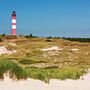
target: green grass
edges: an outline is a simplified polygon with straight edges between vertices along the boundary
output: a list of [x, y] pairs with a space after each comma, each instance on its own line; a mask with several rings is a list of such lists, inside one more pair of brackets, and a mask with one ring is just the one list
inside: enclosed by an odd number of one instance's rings
[[58, 69], [40, 69], [36, 68], [38, 69], [34, 68], [28, 68], [29, 72], [29, 77], [36, 79], [42, 80], [46, 82], [49, 82], [50, 79], [59, 79], [63, 80], [68, 79], [75, 79], [75, 80], [80, 78], [80, 76], [81, 76], [87, 72], [87, 70], [85, 69], [81, 69], [77, 67], [76, 68], [74, 67], [70, 68], [72, 67], [64, 67], [66, 68]]
[[27, 78], [27, 74], [26, 70], [19, 66], [15, 63], [11, 61], [7, 60], [0, 60], [0, 78], [3, 79], [5, 77], [3, 76], [5, 72], [6, 74], [8, 70], [9, 72], [10, 78], [11, 78], [14, 79], [12, 78], [21, 79], [26, 79]]

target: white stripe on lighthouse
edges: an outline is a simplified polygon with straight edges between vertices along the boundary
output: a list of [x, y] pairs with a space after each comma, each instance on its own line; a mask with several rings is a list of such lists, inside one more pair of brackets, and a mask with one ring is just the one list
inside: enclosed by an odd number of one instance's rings
[[12, 23], [16, 23], [16, 19], [12, 19]]
[[16, 25], [12, 25], [12, 29], [16, 29]]

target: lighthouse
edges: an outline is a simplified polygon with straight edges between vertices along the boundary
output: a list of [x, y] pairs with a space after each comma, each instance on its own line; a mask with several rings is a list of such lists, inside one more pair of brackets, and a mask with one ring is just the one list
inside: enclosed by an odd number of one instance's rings
[[12, 35], [16, 36], [16, 12], [14, 10], [12, 13]]

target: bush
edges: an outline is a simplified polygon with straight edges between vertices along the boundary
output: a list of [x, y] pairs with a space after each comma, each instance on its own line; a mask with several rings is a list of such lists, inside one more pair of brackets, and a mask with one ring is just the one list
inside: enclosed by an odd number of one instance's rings
[[26, 38], [38, 38], [38, 36], [34, 36], [31, 34], [29, 35], [25, 35]]
[[0, 37], [0, 42], [2, 42], [2, 39]]
[[48, 39], [44, 41], [48, 42], [52, 42], [51, 41], [50, 39]]
[[0, 37], [0, 42], [4, 41], [3, 40], [3, 37], [1, 35]]
[[38, 61], [25, 59], [23, 59], [19, 61], [19, 63], [24, 64], [29, 64], [42, 63], [47, 63], [44, 61]]

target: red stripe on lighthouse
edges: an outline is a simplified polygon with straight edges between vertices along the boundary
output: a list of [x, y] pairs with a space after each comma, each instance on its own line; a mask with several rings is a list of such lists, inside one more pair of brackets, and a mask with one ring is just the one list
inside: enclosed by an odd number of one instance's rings
[[16, 25], [16, 23], [12, 23], [12, 25]]
[[13, 35], [16, 35], [16, 29], [13, 29], [12, 32]]
[[12, 19], [16, 19], [16, 16], [12, 16]]

